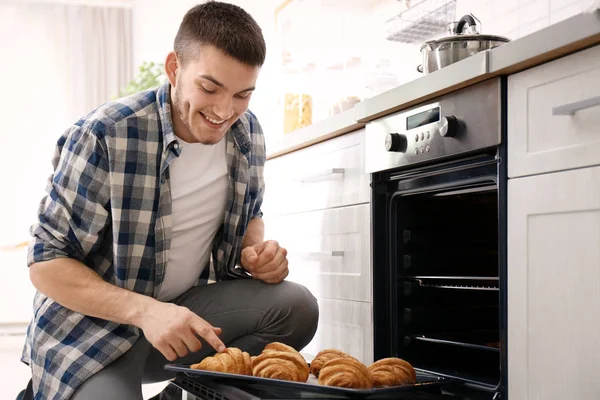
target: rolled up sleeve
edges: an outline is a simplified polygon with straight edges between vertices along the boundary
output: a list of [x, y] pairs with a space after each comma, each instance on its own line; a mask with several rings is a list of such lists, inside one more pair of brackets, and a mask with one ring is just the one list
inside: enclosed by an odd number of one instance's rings
[[253, 209], [251, 215], [251, 219], [256, 218], [261, 218], [263, 217], [263, 213], [261, 209], [263, 197], [263, 192], [265, 191], [261, 189], [258, 192], [255, 204], [254, 203]]
[[87, 256], [97, 245], [107, 224], [110, 212], [110, 192], [108, 158], [100, 140], [94, 133], [75, 125], [59, 139], [53, 161], [54, 171], [48, 181], [45, 195], [38, 208], [37, 221], [30, 229], [32, 237], [29, 248], [27, 264], [67, 257], [83, 262]]
[[250, 219], [263, 217], [263, 213], [261, 209], [265, 190], [264, 172], [264, 168], [266, 161], [266, 147], [262, 128], [258, 120], [254, 114], [250, 113], [250, 124], [252, 145], [251, 172], [251, 196], [252, 200], [251, 205], [251, 209], [249, 213]]

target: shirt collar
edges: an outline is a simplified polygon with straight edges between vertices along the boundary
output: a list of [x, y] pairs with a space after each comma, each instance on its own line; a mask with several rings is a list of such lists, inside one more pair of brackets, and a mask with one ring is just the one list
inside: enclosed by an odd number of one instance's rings
[[250, 152], [252, 145], [250, 136], [251, 128], [250, 123], [245, 113], [234, 123], [230, 129], [234, 142], [236, 146], [245, 157]]
[[[159, 110], [159, 114], [163, 135], [163, 152], [167, 151], [170, 146], [174, 146], [174, 150], [178, 156], [180, 151], [176, 136], [173, 129], [170, 91], [171, 85], [168, 81], [158, 88], [157, 95]], [[177, 147], [173, 145], [177, 143]]]

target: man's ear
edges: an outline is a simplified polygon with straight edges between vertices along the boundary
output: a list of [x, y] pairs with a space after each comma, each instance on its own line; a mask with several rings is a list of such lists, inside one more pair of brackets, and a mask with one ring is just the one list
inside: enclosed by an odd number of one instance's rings
[[170, 52], [167, 56], [165, 64], [165, 71], [168, 79], [172, 86], [176, 86], [176, 78], [179, 68], [179, 61], [177, 56], [175, 52]]

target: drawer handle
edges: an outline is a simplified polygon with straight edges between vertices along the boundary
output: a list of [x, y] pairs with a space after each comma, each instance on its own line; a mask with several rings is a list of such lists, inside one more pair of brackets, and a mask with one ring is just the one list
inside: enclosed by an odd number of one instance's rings
[[289, 258], [297, 258], [304, 260], [318, 260], [336, 257], [343, 257], [345, 251], [324, 251], [320, 252], [301, 252], [295, 253], [291, 252], [291, 257], [290, 256], [289, 252], [288, 255]]
[[300, 180], [303, 182], [312, 181], [310, 180], [315, 180], [339, 174], [344, 174], [346, 169], [342, 168], [331, 168], [329, 169], [328, 169], [316, 172], [313, 174], [303, 176]]
[[575, 112], [589, 108], [600, 105], [600, 96], [597, 96], [567, 104], [561, 106], [555, 107], [551, 110], [553, 115], [573, 115]]

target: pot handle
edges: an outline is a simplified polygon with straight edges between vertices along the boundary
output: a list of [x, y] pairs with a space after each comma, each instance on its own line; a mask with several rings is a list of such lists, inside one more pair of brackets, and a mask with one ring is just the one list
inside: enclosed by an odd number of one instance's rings
[[423, 73], [423, 68], [422, 64], [420, 65], [418, 65], [416, 69], [417, 69], [418, 72]]
[[470, 33], [477, 33], [477, 25], [475, 19], [472, 15], [468, 14], [466, 15], [465, 15], [460, 19], [455, 27], [455, 34], [459, 35], [462, 34], [465, 25], [469, 25], [468, 26], [470, 30]]

